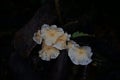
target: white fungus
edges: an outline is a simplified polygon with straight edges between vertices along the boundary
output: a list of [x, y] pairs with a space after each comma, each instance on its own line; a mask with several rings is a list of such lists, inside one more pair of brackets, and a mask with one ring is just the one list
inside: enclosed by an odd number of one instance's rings
[[[71, 40], [70, 39], [71, 35], [67, 34], [69, 33], [64, 33], [63, 29], [62, 28], [58, 28], [56, 25], [52, 25], [50, 26], [46, 24], [44, 24], [43, 26], [42, 24], [41, 30], [38, 30], [38, 31], [34, 33], [33, 39], [37, 44], [41, 44], [42, 43], [42, 48], [39, 52], [39, 57], [43, 60], [50, 61], [51, 59], [55, 59], [59, 56], [60, 52], [59, 50], [68, 49], [68, 55], [73, 63], [76, 65], [87, 65], [92, 62], [92, 59], [91, 58], [93, 54], [90, 47], [88, 46], [78, 46], [80, 45], [75, 42]], [[43, 43], [41, 42], [43, 41]]]
[[73, 43], [75, 44], [72, 43], [69, 43], [68, 46], [69, 46], [68, 49], [68, 55], [73, 63], [77, 65], [89, 65], [87, 64], [91, 63], [92, 60], [91, 57], [93, 53], [91, 52], [91, 48], [87, 46], [79, 47], [81, 46], [74, 46], [78, 44]]
[[64, 34], [64, 32], [62, 28], [57, 28], [57, 26], [55, 25], [50, 25], [52, 26], [47, 25], [43, 25], [41, 29], [41, 33], [44, 40], [46, 44], [50, 46], [54, 44], [56, 42], [57, 38]]
[[39, 51], [39, 58], [40, 56], [42, 60], [51, 61], [49, 60], [53, 59], [57, 58], [60, 53], [59, 50], [51, 46], [49, 46], [44, 43], [43, 42], [42, 48], [43, 49]]
[[58, 38], [53, 46], [54, 47], [60, 50], [66, 49], [67, 47], [67, 46], [66, 42], [70, 40], [70, 36], [72, 36], [67, 34], [67, 33], [65, 33]]
[[34, 34], [33, 39], [37, 44], [41, 44], [42, 40], [41, 31], [39, 30], [35, 33]]

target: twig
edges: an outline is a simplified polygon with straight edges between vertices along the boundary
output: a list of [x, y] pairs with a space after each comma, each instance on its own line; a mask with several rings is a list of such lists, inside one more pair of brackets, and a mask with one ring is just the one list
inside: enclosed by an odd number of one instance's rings
[[86, 80], [87, 78], [87, 67], [89, 66], [85, 65], [83, 75], [83, 80]]
[[65, 24], [64, 27], [74, 24], [79, 23], [79, 21], [77, 19], [76, 21], [72, 21]]
[[63, 25], [63, 21], [60, 8], [59, 1], [60, 0], [55, 0], [55, 6], [59, 20], [60, 24]]

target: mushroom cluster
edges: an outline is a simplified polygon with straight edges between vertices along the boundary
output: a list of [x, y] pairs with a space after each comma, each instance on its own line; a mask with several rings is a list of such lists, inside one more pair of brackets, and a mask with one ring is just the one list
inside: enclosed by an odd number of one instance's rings
[[38, 30], [38, 31], [34, 33], [33, 40], [38, 44], [42, 44], [42, 48], [39, 52], [39, 57], [43, 60], [50, 61], [51, 59], [55, 59], [59, 56], [60, 52], [60, 50], [67, 49], [68, 51], [68, 55], [73, 63], [76, 65], [87, 65], [92, 62], [92, 61], [91, 57], [93, 53], [92, 52], [90, 47], [88, 46], [81, 46], [72, 40], [70, 40], [71, 35], [66, 32], [65, 33], [63, 29], [58, 27], [55, 25], [50, 25], [52, 26], [45, 24], [44, 23], [41, 27], [41, 30]]

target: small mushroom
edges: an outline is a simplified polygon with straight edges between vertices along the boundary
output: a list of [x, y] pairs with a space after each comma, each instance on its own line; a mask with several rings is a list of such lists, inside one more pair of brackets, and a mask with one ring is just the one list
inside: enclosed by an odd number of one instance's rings
[[49, 46], [44, 43], [43, 42], [42, 48], [43, 49], [39, 51], [39, 58], [40, 56], [42, 60], [50, 61], [52, 59], [56, 59], [60, 53], [59, 50], [51, 46]]
[[45, 44], [49, 45], [49, 46], [53, 45], [60, 36], [64, 34], [64, 32], [62, 28], [57, 28], [57, 26], [55, 25], [50, 25], [52, 26], [47, 25], [43, 25], [41, 29], [41, 33], [43, 38], [45, 42]]
[[37, 44], [41, 44], [42, 40], [41, 31], [39, 30], [35, 33], [34, 34], [33, 39]]
[[92, 62], [92, 61], [91, 57], [93, 53], [91, 52], [91, 48], [89, 46], [85, 46], [81, 47], [79, 46], [75, 43], [73, 43], [69, 42], [68, 45], [69, 46], [68, 49], [68, 55], [73, 63], [77, 65], [87, 65]]
[[67, 47], [66, 42], [71, 39], [70, 38], [71, 35], [69, 35], [66, 33], [65, 33], [59, 37], [56, 41], [56, 43], [52, 46], [60, 50], [66, 49]]

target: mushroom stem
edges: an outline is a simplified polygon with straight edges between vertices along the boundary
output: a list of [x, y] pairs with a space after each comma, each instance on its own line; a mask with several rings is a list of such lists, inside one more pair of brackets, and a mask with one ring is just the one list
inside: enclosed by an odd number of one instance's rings
[[55, 6], [59, 20], [60, 24], [63, 25], [63, 21], [60, 9], [59, 0], [55, 0]]
[[83, 73], [83, 80], [86, 80], [87, 78], [87, 71], [88, 65], [85, 65]]

